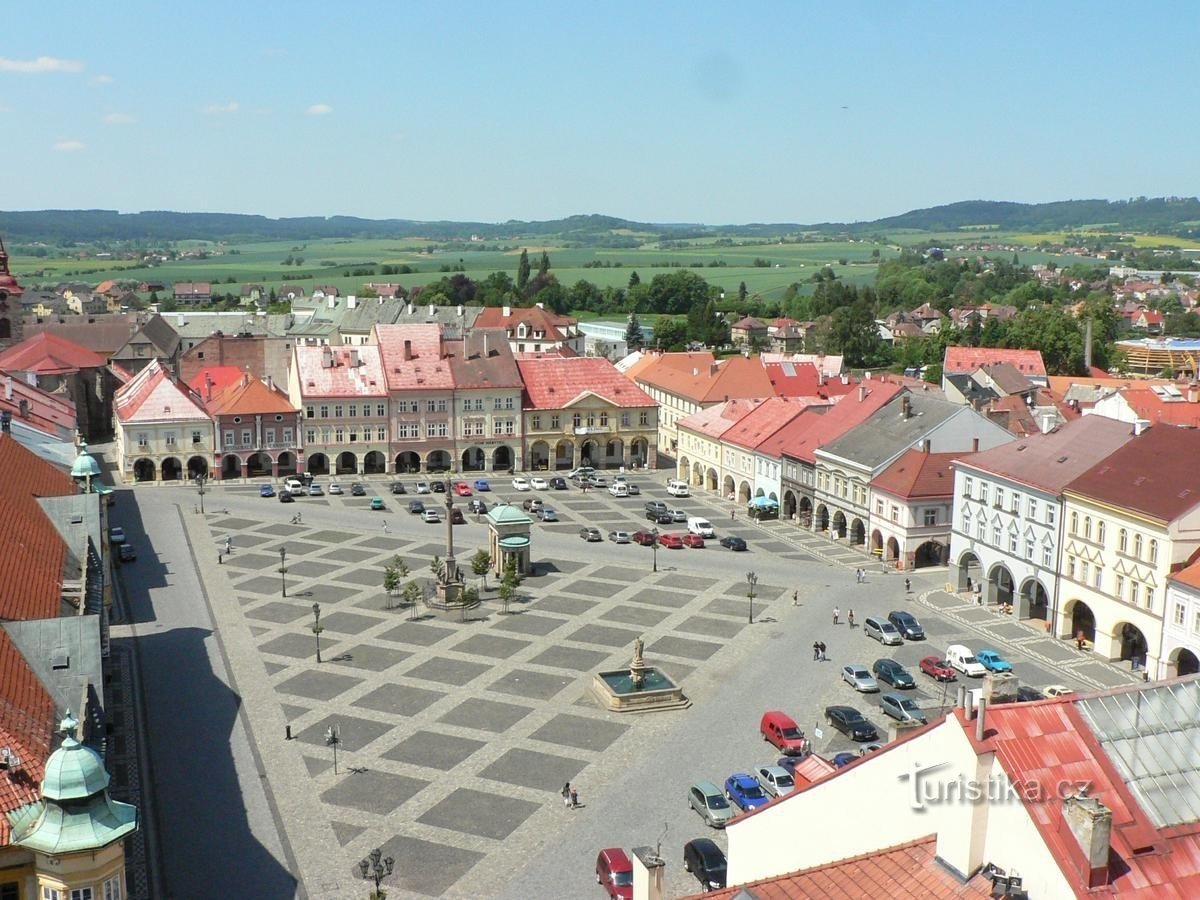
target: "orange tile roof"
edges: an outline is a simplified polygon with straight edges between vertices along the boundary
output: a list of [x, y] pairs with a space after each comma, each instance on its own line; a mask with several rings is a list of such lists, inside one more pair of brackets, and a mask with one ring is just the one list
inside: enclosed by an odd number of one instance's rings
[[1166, 402], [1150, 389], [1135, 388], [1119, 392], [1125, 401], [1138, 416], [1154, 424], [1166, 424], [1193, 428], [1200, 427], [1200, 403], [1190, 403], [1185, 400]]
[[208, 366], [200, 369], [190, 382], [189, 387], [204, 400], [206, 400], [241, 380], [246, 373], [237, 366]]
[[952, 497], [954, 477], [951, 464], [954, 460], [969, 457], [970, 453], [954, 452], [930, 453], [915, 449], [909, 449], [871, 481], [871, 487], [900, 498], [911, 499]]
[[[378, 346], [366, 345], [350, 347], [301, 346], [295, 347], [295, 362], [301, 393], [304, 398], [382, 398], [387, 396], [387, 383], [383, 373], [382, 357]], [[325, 366], [326, 358], [333, 365]]]
[[[74, 433], [77, 426], [77, 414], [73, 403], [63, 395], [50, 393], [27, 383], [24, 379], [0, 370], [0, 409], [10, 412], [16, 420], [49, 435], [74, 439]], [[22, 415], [21, 400], [25, 401], [25, 414]]]
[[1169, 579], [1194, 588], [1200, 588], [1200, 562], [1195, 562], [1168, 577]]
[[694, 432], [713, 439], [718, 439], [742, 418], [752, 412], [763, 401], [751, 399], [734, 399], [702, 409], [678, 421], [676, 427]]
[[778, 458], [786, 449], [799, 443], [804, 433], [815, 426], [818, 418], [833, 409], [832, 405], [808, 405], [801, 414], [790, 421], [759, 445], [757, 449], [759, 453], [772, 458]]
[[68, 555], [65, 543], [36, 500], [40, 497], [67, 496], [77, 493], [77, 489], [70, 477], [33, 453], [10, 436], [0, 433], [0, 471], [5, 474], [0, 480], [0, 547], [5, 548], [0, 559], [0, 620], [25, 620], [57, 617], [60, 611], [63, 570]]
[[733, 356], [704, 367], [698, 360], [689, 368], [680, 368], [676, 363], [666, 364], [661, 361], [642, 370], [635, 377], [638, 381], [699, 404], [714, 403], [732, 399], [764, 399], [775, 395], [775, 390], [764, 366], [758, 357]]
[[70, 373], [87, 368], [101, 368], [105, 366], [104, 358], [92, 351], [56, 334], [42, 331], [0, 353], [0, 368], [21, 372], [34, 372], [45, 375]]
[[936, 836], [930, 835], [910, 842], [784, 875], [714, 891], [696, 896], [731, 900], [743, 891], [759, 900], [820, 900], [887, 897], [903, 900], [938, 900], [954, 898], [991, 898], [991, 881], [979, 873], [964, 883], [936, 861]]
[[[271, 387], [246, 373], [241, 373], [241, 378], [221, 389], [214, 388], [211, 398], [202, 393], [205, 410], [212, 416], [294, 413], [298, 411], [284, 392], [278, 388]], [[202, 370], [193, 381], [202, 383], [206, 370]], [[233, 367], [219, 367], [225, 369]]]
[[1012, 364], [1024, 376], [1046, 376], [1046, 371], [1041, 352], [1037, 350], [989, 348], [962, 346], [948, 346], [945, 351], [943, 367], [944, 374], [973, 373], [983, 366], [1005, 362]]
[[814, 363], [784, 362], [763, 364], [776, 395], [795, 397], [837, 397], [855, 390], [860, 382], [856, 379], [848, 377], [822, 377]]
[[748, 414], [742, 417], [721, 436], [721, 441], [752, 450], [756, 450], [789, 423], [801, 415], [810, 403], [804, 399], [792, 399], [781, 397], [771, 397], [764, 401]]
[[52, 698], [6, 632], [0, 628], [0, 745], [15, 752], [21, 763], [15, 768], [0, 769], [0, 847], [8, 846], [11, 835], [11, 827], [6, 814], [39, 800], [41, 783], [45, 775], [44, 765], [50, 754], [57, 711]]
[[114, 396], [114, 413], [122, 423], [149, 422], [191, 422], [201, 419], [207, 419], [208, 415], [191, 392], [182, 386], [163, 366], [160, 360], [156, 358], [119, 390]]
[[1065, 486], [1063, 490], [1126, 510], [1144, 514], [1169, 523], [1200, 504], [1200, 470], [1195, 465], [1200, 456], [1200, 431], [1182, 428], [1155, 426], [1134, 437]]
[[611, 362], [600, 357], [582, 357], [560, 358], [547, 357], [539, 359], [517, 359], [517, 365], [524, 383], [526, 407], [536, 409], [563, 409], [589, 392], [619, 407], [653, 407], [657, 404], [628, 377], [617, 370]]
[[[577, 325], [577, 320], [571, 317], [556, 314], [539, 306], [530, 307], [486, 307], [481, 311], [474, 324], [474, 328], [497, 328], [504, 329], [510, 337], [514, 335], [518, 325], [523, 322], [529, 331], [541, 331], [545, 333], [543, 340], [562, 340], [570, 337], [569, 332]], [[535, 340], [532, 333], [528, 333], [526, 340]]]

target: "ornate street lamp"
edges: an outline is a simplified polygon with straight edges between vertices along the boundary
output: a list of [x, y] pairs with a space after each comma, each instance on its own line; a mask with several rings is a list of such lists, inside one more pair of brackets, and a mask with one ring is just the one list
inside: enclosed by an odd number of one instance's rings
[[362, 880], [374, 880], [375, 889], [370, 896], [371, 900], [385, 900], [387, 894], [380, 889], [380, 882], [393, 873], [394, 863], [394, 858], [390, 856], [383, 858], [381, 848], [375, 848], [367, 857], [359, 861], [358, 866]]
[[657, 550], [659, 543], [660, 532], [656, 526], [651, 532], [652, 539], [653, 567], [653, 572], [657, 573]]
[[204, 496], [206, 492], [205, 487], [207, 479], [207, 475], [203, 474], [197, 474], [195, 477], [199, 499], [199, 508], [202, 515], [204, 514]]
[[755, 588], [757, 583], [758, 577], [755, 572], [752, 571], [747, 573], [749, 609], [749, 624], [753, 624], [753, 601], [755, 594]]
[[311, 628], [316, 640], [316, 661], [319, 665], [322, 662], [320, 646], [320, 635], [324, 629], [320, 622], [320, 604], [315, 601], [312, 605], [314, 617], [314, 622]]
[[282, 597], [287, 598], [286, 583], [286, 560], [287, 552], [286, 547], [281, 546], [279, 549], [280, 559], [281, 560], [280, 567], [282, 593]]

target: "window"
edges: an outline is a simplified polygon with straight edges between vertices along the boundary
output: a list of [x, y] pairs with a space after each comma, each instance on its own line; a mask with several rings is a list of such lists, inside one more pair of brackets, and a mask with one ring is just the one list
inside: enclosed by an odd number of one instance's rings
[[1104, 521], [1100, 520], [1097, 523], [1097, 542], [1102, 544], [1105, 542], [1106, 532], [1106, 525]]
[[1115, 583], [1114, 592], [1115, 596], [1118, 600], [1123, 599], [1125, 580], [1124, 576], [1118, 574], [1115, 578]]
[[137, 433], [137, 445], [140, 451], [148, 448], [149, 442], [149, 437], [147, 433]]
[[1137, 582], [1130, 580], [1130, 587], [1129, 602], [1136, 606], [1139, 601], [1139, 585]]
[[353, 425], [349, 428], [349, 442], [353, 443], [357, 442], [358, 436], [358, 427]]
[[1025, 558], [1029, 561], [1033, 562], [1034, 555], [1035, 543], [1032, 537], [1026, 537], [1025, 542]]
[[[884, 511], [884, 503], [882, 499], [876, 499], [875, 511], [877, 515], [883, 515]], [[964, 521], [969, 522], [969, 512], [964, 512]]]
[[985, 540], [986, 524], [985, 520], [982, 515], [977, 523], [977, 539], [981, 541]]
[[241, 439], [243, 447], [248, 447], [252, 446], [252, 430], [244, 429], [241, 433]]
[[429, 423], [427, 426], [427, 437], [434, 437], [436, 433], [435, 423]]
[[629, 427], [631, 424], [631, 414], [628, 412], [622, 412], [621, 417], [621, 427]]
[[61, 900], [62, 895], [59, 889], [46, 886], [42, 886], [42, 900]]
[[514, 420], [509, 419], [505, 421], [505, 435], [514, 435]]
[[436, 411], [436, 401], [433, 399], [427, 399], [427, 412], [431, 412], [431, 413]]
[[980, 486], [980, 498], [979, 496], [980, 503], [986, 505], [988, 502], [988, 496], [989, 492], [987, 483], [982, 483]]
[[969, 498], [973, 495], [973, 478], [966, 476], [964, 484], [964, 495]]
[[1128, 533], [1126, 529], [1122, 528], [1119, 532], [1118, 539], [1118, 550], [1122, 553], [1127, 553], [1128, 549]]
[[996, 547], [1000, 547], [1002, 537], [1000, 524], [997, 522], [993, 524], [992, 535], [992, 542]]
[[582, 418], [580, 413], [577, 412], [572, 415], [572, 424], [575, 429], [579, 429], [581, 426]]
[[1090, 516], [1085, 516], [1083, 522], [1083, 537], [1086, 541], [1091, 539], [1092, 525], [1092, 520]]
[[1052, 548], [1050, 544], [1044, 544], [1042, 550], [1042, 565], [1047, 568], [1051, 567], [1053, 563], [1052, 552]]
[[511, 395], [505, 398], [505, 402], [504, 406], [505, 410], [514, 410], [514, 399]]
[[197, 445], [201, 443], [202, 437], [202, 433], [199, 431], [192, 431], [192, 444]]
[[116, 875], [103, 882], [103, 900], [122, 900], [121, 883], [121, 879], [120, 875]]
[[1036, 521], [1038, 510], [1038, 503], [1036, 499], [1029, 497], [1027, 503], [1027, 515], [1030, 520]]
[[320, 418], [328, 418], [329, 412], [329, 407], [323, 404], [319, 408]]
[[1085, 560], [1081, 560], [1080, 567], [1081, 581], [1086, 584], [1088, 582], [1089, 574], [1089, 562]]
[[78, 888], [70, 890], [70, 900], [93, 900], [93, 888], [89, 886], [87, 887]]
[[1144, 605], [1147, 610], [1153, 610], [1154, 602], [1153, 604], [1154, 596], [1154, 588], [1146, 585], [1145, 594], [1145, 603]]
[[334, 404], [334, 417], [339, 418], [343, 417], [343, 406], [340, 404]]
[[384, 417], [386, 414], [385, 405], [381, 403], [376, 405], [376, 417]]
[[306, 438], [306, 444], [312, 444], [316, 442], [316, 430], [311, 428], [306, 430], [305, 434]]
[[340, 443], [344, 442], [344, 428], [341, 426], [337, 426], [335, 429], [335, 442]]
[[1102, 588], [1103, 571], [1103, 567], [1100, 566], [1096, 566], [1094, 574], [1094, 579], [1093, 584], [1095, 588], [1100, 589]]
[[1152, 539], [1149, 543], [1149, 561], [1151, 565], [1157, 564], [1158, 546], [1157, 541]]
[[357, 404], [350, 404], [348, 413], [349, 417], [357, 417]]
[[1141, 534], [1135, 534], [1133, 548], [1134, 546], [1134, 556], [1139, 559], [1142, 557], [1143, 541]]
[[305, 409], [305, 414], [306, 418], [314, 418], [314, 407], [311, 405], [307, 405]]
[[995, 504], [996, 508], [1004, 508], [1005, 490], [997, 486]]
[[266, 428], [265, 431], [265, 435], [267, 446], [274, 446], [275, 440], [275, 428]]
[[1054, 526], [1056, 521], [1056, 509], [1052, 504], [1048, 504], [1046, 511], [1046, 524], [1050, 526]]
[[639, 413], [639, 426], [649, 426], [649, 414], [646, 410]]
[[561, 427], [560, 422], [560, 414], [552, 414], [550, 421], [550, 430], [557, 430]]
[[899, 508], [895, 505], [890, 505], [890, 517], [892, 522], [899, 522]]
[[224, 432], [223, 444], [227, 448], [232, 448], [235, 444], [235, 434], [231, 429]]
[[1184, 625], [1185, 615], [1186, 609], [1184, 604], [1177, 602], [1174, 607], [1173, 620], [1174, 624], [1181, 626]]
[[1195, 612], [1194, 617], [1192, 629], [1196, 633], [1200, 633], [1200, 610]]
[[497, 411], [502, 410], [502, 398], [496, 396], [493, 400], [493, 409]]
[[1075, 557], [1069, 556], [1067, 558], [1067, 572], [1068, 578], [1074, 580], [1076, 573], [1076, 561]]
[[599, 419], [599, 423], [601, 427], [606, 428], [609, 426], [609, 416], [607, 412], [601, 412]]
[[1072, 512], [1070, 518], [1070, 524], [1069, 533], [1073, 534], [1077, 534], [1079, 529], [1079, 517], [1077, 512]]
[[287, 427], [282, 429], [282, 443], [286, 446], [291, 446], [293, 443], [293, 428]]
[[532, 430], [541, 430], [541, 419], [540, 415], [533, 415], [530, 421], [530, 425]]
[[387, 433], [386, 426], [381, 425], [377, 427], [377, 441], [381, 442], [385, 442], [387, 439]]
[[1014, 530], [1010, 530], [1009, 537], [1009, 552], [1015, 556], [1018, 551], [1018, 544], [1019, 540], [1017, 532]]
[[587, 415], [587, 427], [591, 428], [595, 426], [595, 413], [590, 411]]

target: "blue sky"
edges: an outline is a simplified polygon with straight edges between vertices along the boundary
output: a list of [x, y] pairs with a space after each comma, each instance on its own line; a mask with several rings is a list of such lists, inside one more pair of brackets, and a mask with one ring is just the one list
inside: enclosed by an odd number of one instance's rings
[[500, 221], [596, 212], [640, 220], [718, 223], [853, 221], [964, 199], [1043, 200], [1196, 194], [1200, 140], [1193, 58], [1200, 34], [1194, 5], [1181, 3], [1128, 4], [847, 2], [837, 3], [437, 3], [329, 2], [168, 4], [125, 1], [114, 4], [30, 3], [5, 19], [0, 57], [1, 209], [112, 208]]

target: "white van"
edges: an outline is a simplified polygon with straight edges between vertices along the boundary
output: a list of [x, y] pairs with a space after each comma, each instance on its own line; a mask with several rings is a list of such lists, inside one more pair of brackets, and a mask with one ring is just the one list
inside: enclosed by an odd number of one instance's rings
[[963, 645], [952, 645], [947, 648], [946, 659], [949, 665], [963, 674], [972, 677], [983, 677], [987, 671], [983, 664], [979, 663], [970, 649]]
[[687, 520], [687, 529], [690, 533], [699, 535], [705, 538], [711, 538], [715, 537], [715, 530], [712, 524], [707, 520], [701, 517], [689, 517]]
[[294, 496], [306, 496], [307, 490], [302, 481], [296, 478], [289, 478], [284, 482], [284, 487], [288, 492]]
[[690, 490], [688, 484], [684, 480], [672, 479], [667, 481], [667, 491], [669, 495], [676, 497], [685, 497], [690, 496]]
[[615, 481], [608, 487], [608, 492], [615, 497], [629, 497], [629, 491], [628, 484], [622, 481]]

